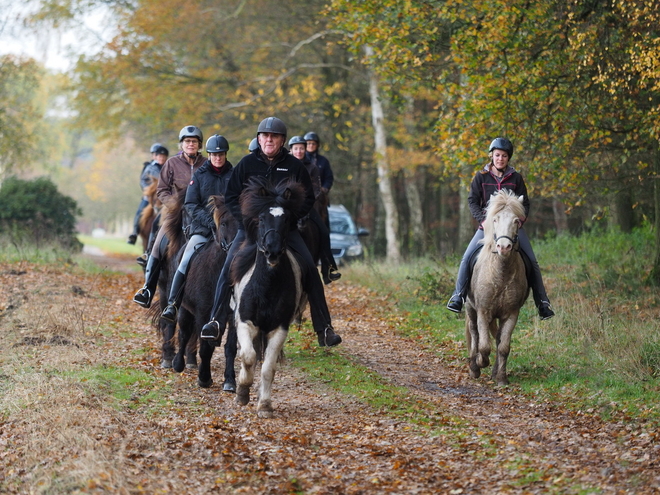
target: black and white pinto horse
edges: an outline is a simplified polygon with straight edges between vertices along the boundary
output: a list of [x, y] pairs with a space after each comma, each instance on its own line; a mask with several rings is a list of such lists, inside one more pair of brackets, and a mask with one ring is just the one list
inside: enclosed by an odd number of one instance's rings
[[241, 195], [241, 210], [246, 231], [246, 241], [234, 260], [231, 274], [234, 282], [235, 309], [234, 313], [242, 363], [238, 378], [236, 401], [242, 405], [248, 404], [258, 358], [262, 359], [260, 387], [257, 400], [257, 413], [259, 417], [272, 418], [271, 390], [279, 358], [288, 335], [288, 330], [305, 301], [302, 283], [302, 274], [300, 262], [287, 247], [287, 237], [292, 229], [296, 228], [297, 213], [304, 203], [305, 193], [303, 186], [294, 181], [284, 181], [274, 187], [261, 178], [253, 178]]

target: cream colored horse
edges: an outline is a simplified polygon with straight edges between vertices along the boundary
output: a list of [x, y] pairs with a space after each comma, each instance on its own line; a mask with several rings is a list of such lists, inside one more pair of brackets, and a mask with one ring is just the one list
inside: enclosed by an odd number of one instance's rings
[[466, 336], [469, 353], [469, 364], [471, 377], [479, 378], [482, 369], [490, 364], [489, 357], [491, 350], [491, 334], [496, 343], [496, 357], [492, 372], [492, 378], [500, 385], [508, 385], [506, 366], [510, 349], [511, 337], [517, 321], [520, 309], [530, 293], [523, 260], [518, 251], [518, 231], [525, 214], [523, 203], [523, 196], [518, 197], [511, 191], [504, 189], [491, 197], [487, 207], [487, 214], [484, 224], [484, 235], [483, 246], [474, 267], [466, 302]]

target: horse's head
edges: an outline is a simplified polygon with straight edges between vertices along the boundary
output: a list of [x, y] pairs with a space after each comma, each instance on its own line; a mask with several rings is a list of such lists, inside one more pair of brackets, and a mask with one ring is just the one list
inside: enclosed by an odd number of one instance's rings
[[288, 233], [295, 227], [299, 212], [305, 197], [305, 192], [303, 186], [293, 181], [284, 181], [274, 187], [263, 178], [255, 178], [250, 182], [241, 195], [241, 209], [248, 239], [256, 244], [260, 252], [264, 254], [269, 265], [274, 267], [278, 262], [282, 254], [286, 251]]
[[496, 252], [501, 256], [508, 256], [513, 250], [518, 241], [518, 232], [525, 214], [523, 203], [523, 196], [516, 197], [514, 193], [509, 190], [505, 189], [492, 196], [488, 203], [486, 220], [484, 222], [484, 243], [490, 251]]
[[217, 240], [224, 251], [228, 251], [236, 235], [238, 228], [238, 223], [225, 204], [224, 196], [220, 195], [211, 195], [208, 201], [216, 227], [217, 233]]

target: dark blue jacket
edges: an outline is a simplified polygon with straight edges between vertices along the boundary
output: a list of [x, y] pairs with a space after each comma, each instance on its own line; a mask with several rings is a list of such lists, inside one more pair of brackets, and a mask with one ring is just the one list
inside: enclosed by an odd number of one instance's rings
[[306, 155], [310, 162], [318, 167], [319, 171], [320, 179], [321, 183], [321, 187], [329, 191], [332, 188], [334, 180], [334, 176], [331, 168], [330, 163], [326, 157], [315, 152], [313, 153], [307, 152]]
[[210, 237], [215, 226], [213, 220], [208, 204], [209, 197], [213, 195], [221, 195], [225, 194], [226, 186], [232, 173], [233, 167], [231, 163], [227, 161], [223, 167], [219, 172], [212, 166], [210, 161], [207, 160], [194, 174], [186, 192], [184, 207], [190, 219], [190, 226], [189, 235], [201, 235], [206, 237]]

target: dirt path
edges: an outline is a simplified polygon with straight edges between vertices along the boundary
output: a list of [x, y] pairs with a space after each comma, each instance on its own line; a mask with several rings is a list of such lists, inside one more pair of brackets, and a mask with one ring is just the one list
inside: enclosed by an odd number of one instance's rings
[[[411, 403], [432, 404], [439, 423], [446, 422], [446, 429], [429, 431], [396, 418], [308, 378], [299, 370], [285, 363], [276, 378], [274, 395], [275, 419], [257, 419], [253, 405], [240, 407], [217, 384], [205, 391], [196, 386], [196, 372], [187, 370], [181, 375], [159, 368], [158, 344], [143, 311], [129, 300], [142, 279], [136, 272], [80, 277], [59, 270], [2, 266], [1, 271], [0, 329], [3, 348], [12, 350], [1, 360], [0, 390], [13, 400], [21, 386], [30, 390], [20, 408], [3, 403], [6, 414], [0, 426], [0, 493], [395, 493], [660, 493], [660, 441], [657, 432], [618, 423], [604, 423], [591, 416], [568, 412], [556, 404], [529, 401], [511, 389], [497, 390], [485, 380], [469, 380], [463, 362], [443, 362], [435, 353], [406, 338], [398, 337], [375, 308], [385, 308], [388, 302], [343, 282], [330, 285], [327, 292], [335, 323], [345, 340], [339, 349], [328, 350], [351, 357], [399, 387], [406, 387]], [[150, 386], [129, 386], [132, 393], [117, 406], [100, 401], [80, 381], [62, 379], [54, 370], [64, 366], [79, 370], [101, 366], [129, 368], [153, 378]], [[27, 384], [15, 371], [27, 365], [38, 371]], [[121, 270], [133, 260], [99, 260], [101, 265]], [[156, 406], [146, 399], [157, 390], [167, 399]], [[213, 371], [216, 378], [221, 375], [222, 357], [216, 352]], [[53, 335], [64, 335], [68, 346], [56, 345]], [[31, 329], [29, 323], [36, 313], [43, 324]], [[78, 329], [76, 315], [85, 320]]]

